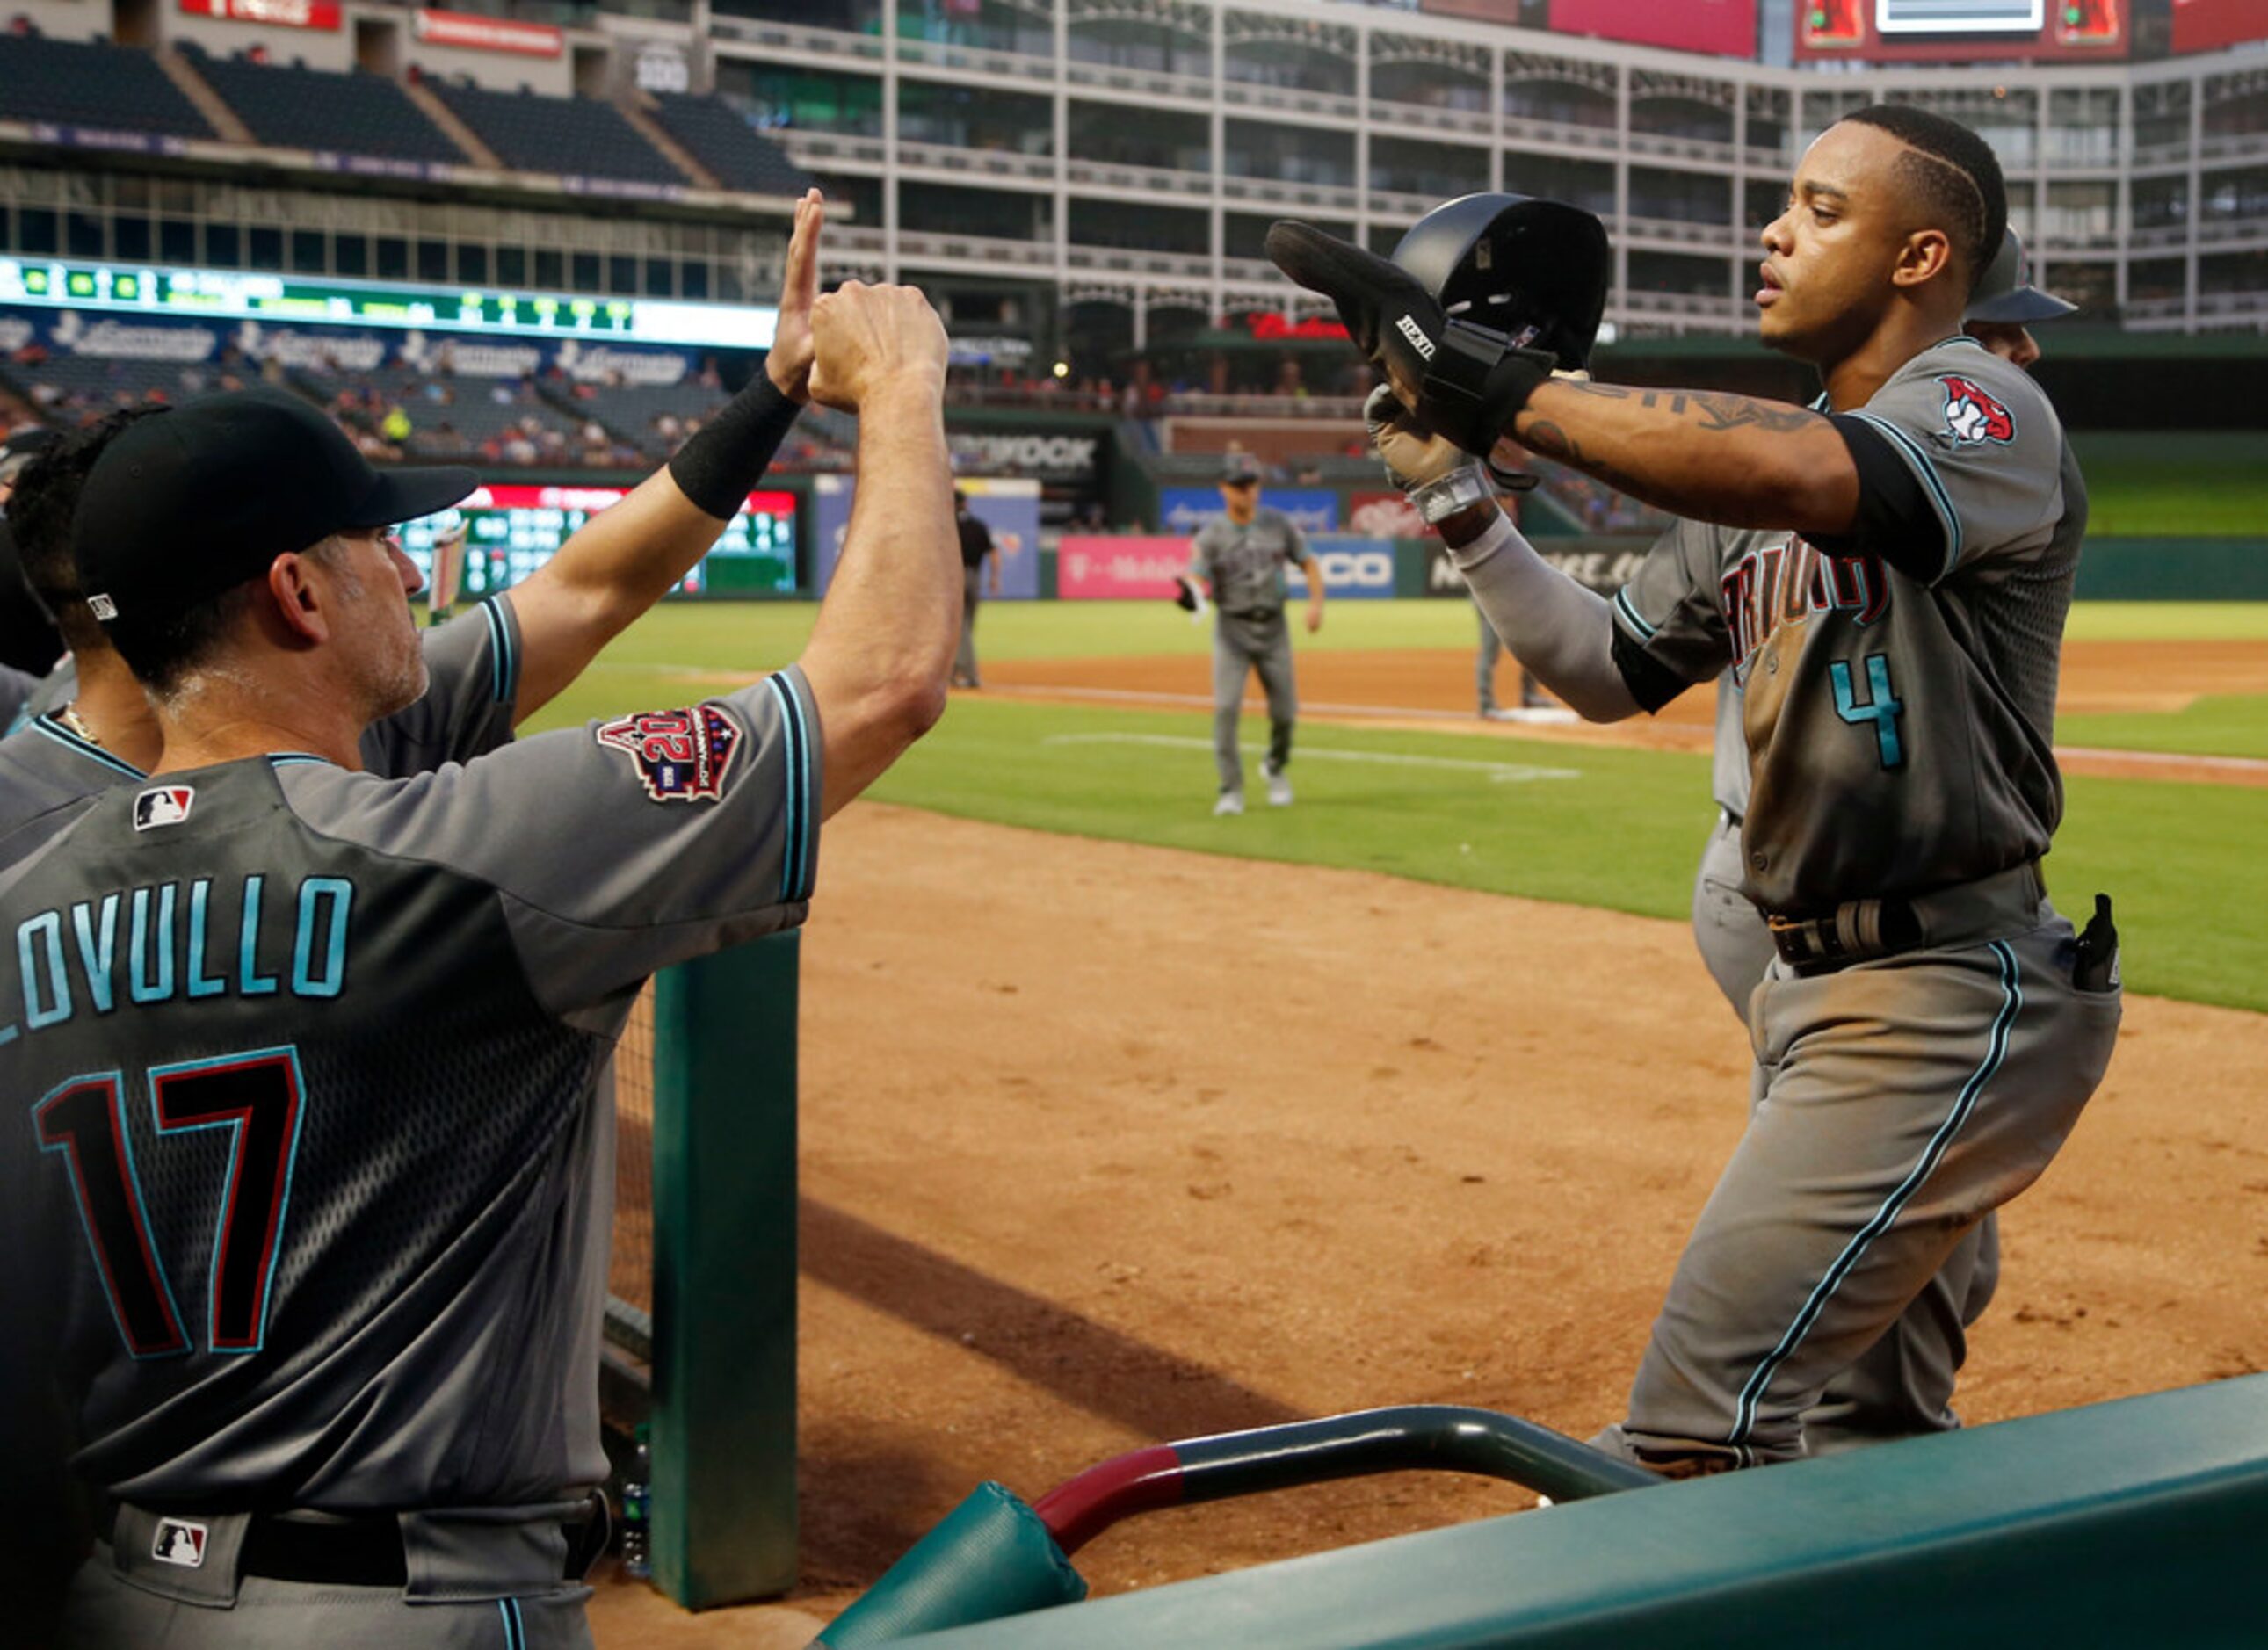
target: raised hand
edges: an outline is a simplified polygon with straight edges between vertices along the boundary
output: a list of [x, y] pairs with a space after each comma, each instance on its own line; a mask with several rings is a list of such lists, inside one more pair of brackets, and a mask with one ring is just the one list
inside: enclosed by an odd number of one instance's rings
[[821, 192], [814, 187], [797, 203], [784, 275], [774, 341], [765, 361], [765, 372], [781, 393], [799, 402], [808, 402], [813, 356], [811, 313], [817, 298], [819, 247], [826, 208]]
[[939, 319], [920, 291], [908, 286], [872, 286], [853, 281], [816, 299], [810, 313], [814, 359], [808, 379], [810, 396], [827, 406], [850, 412], [880, 391], [902, 389], [941, 401], [947, 355], [946, 336]]

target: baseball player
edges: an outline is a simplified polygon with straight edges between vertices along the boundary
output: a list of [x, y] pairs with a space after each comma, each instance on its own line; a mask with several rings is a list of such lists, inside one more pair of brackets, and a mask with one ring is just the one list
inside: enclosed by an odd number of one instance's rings
[[[1756, 909], [1742, 892], [1744, 873], [1739, 832], [1748, 803], [1749, 765], [1738, 682], [1729, 668], [1719, 677], [1711, 784], [1719, 811], [1696, 872], [1691, 920], [1697, 947], [1714, 982], [1745, 1025], [1750, 996], [1774, 954], [1770, 933]], [[2015, 231], [2008, 229], [1965, 313], [1963, 331], [2005, 360], [2027, 370], [2042, 354], [2027, 325], [2071, 313], [2076, 307], [2030, 284], [2026, 253]], [[2061, 458], [2066, 512], [2063, 530], [2075, 546], [2085, 531], [2086, 495], [2082, 478], [2066, 442]]]
[[[630, 496], [590, 520], [533, 577], [424, 636], [431, 689], [419, 702], [372, 726], [363, 742], [364, 766], [388, 776], [413, 773], [490, 749], [578, 675], [602, 647], [677, 584], [708, 549], [769, 464], [805, 399], [823, 203], [814, 189], [796, 208], [777, 335], [762, 374]], [[82, 600], [70, 556], [71, 526], [89, 475], [128, 427], [144, 418], [173, 419], [180, 409], [135, 409], [75, 434], [26, 471], [12, 511], [33, 588], [63, 625], [73, 673], [48, 685], [29, 726], [0, 742], [0, 862], [20, 828], [102, 787], [137, 780], [158, 758], [156, 713]], [[234, 422], [222, 446], [323, 438], [321, 412], [293, 395], [247, 390], [188, 404]], [[422, 485], [435, 511], [460, 498], [475, 484], [471, 471], [450, 468]], [[175, 532], [183, 555], [197, 535]]]
[[1625, 1419], [1599, 1440], [1659, 1470], [1681, 1474], [1798, 1458], [1822, 1396], [1887, 1335], [1899, 1337], [1906, 1377], [1896, 1403], [1816, 1418], [1857, 1437], [1950, 1427], [1967, 1279], [1938, 1278], [1980, 1220], [2043, 1172], [2102, 1076], [2122, 1006], [2107, 900], [2081, 935], [2048, 903], [2040, 869], [2063, 804], [2050, 740], [2057, 656], [2076, 564], [2055, 410], [2026, 375], [1960, 332], [1963, 311], [2005, 232], [2006, 192], [1991, 148], [1958, 123], [1910, 107], [1873, 106], [1843, 117], [1806, 150], [1783, 214], [1766, 228], [1758, 307], [1764, 342], [1820, 369], [1828, 406], [1817, 411], [1734, 395], [1556, 380], [1551, 355], [1447, 317], [1411, 275], [1301, 225], [1278, 225], [1270, 247], [1293, 277], [1330, 292], [1406, 408], [1381, 443], [1388, 463], [1422, 503], [1502, 432], [1681, 517], [1611, 603], [1556, 572], [1502, 519], [1485, 487], [1440, 520], [1444, 537], [1506, 642], [1561, 698], [1595, 721], [1650, 711], [1729, 666], [1738, 674], [1751, 777], [1742, 890], [1766, 917], [1778, 953], [1749, 1006], [1756, 1067], [1749, 1124], [1687, 1244], [1635, 1380]]
[[1242, 814], [1245, 806], [1239, 724], [1247, 676], [1256, 669], [1265, 691], [1270, 722], [1270, 741], [1263, 771], [1270, 805], [1284, 807], [1294, 800], [1287, 770], [1296, 717], [1296, 698], [1290, 636], [1285, 615], [1286, 565], [1300, 565], [1309, 586], [1305, 627], [1314, 634], [1322, 624], [1325, 596], [1321, 570], [1300, 531], [1284, 513], [1261, 505], [1260, 467], [1249, 454], [1230, 453], [1225, 461], [1219, 485], [1226, 513], [1206, 522], [1195, 537], [1184, 581], [1208, 584], [1217, 612], [1213, 657], [1214, 739], [1219, 787], [1214, 808], [1216, 817]]
[[974, 645], [974, 626], [983, 588], [986, 566], [990, 567], [990, 594], [998, 599], [1002, 586], [999, 562], [989, 527], [971, 512], [965, 494], [957, 489], [954, 493], [954, 515], [964, 571], [961, 631], [952, 677], [952, 685], [975, 689], [982, 687]]
[[[942, 325], [914, 290], [849, 286], [814, 305], [814, 396], [859, 416], [860, 491], [843, 564], [799, 663], [722, 698], [549, 733], [404, 781], [358, 772], [361, 730], [416, 698], [424, 670], [408, 600], [417, 575], [369, 511], [366, 480], [312, 442], [275, 444], [255, 463], [181, 462], [194, 408], [122, 434], [91, 478], [78, 549], [83, 587], [158, 710], [165, 756], [147, 778], [104, 792], [33, 852], [0, 870], [0, 924], [26, 939], [0, 957], [0, 1089], [22, 1101], [0, 1134], [0, 1255], [36, 1256], [29, 1292], [8, 1296], [7, 1345], [50, 1370], [76, 1420], [76, 1470], [102, 1494], [101, 1541], [71, 1580], [63, 1639], [81, 1646], [588, 1646], [581, 1573], [604, 1541], [596, 1370], [610, 1219], [612, 1109], [591, 1104], [593, 1079], [654, 969], [802, 922], [813, 891], [819, 829], [942, 712], [959, 582], [941, 405], [947, 350]], [[184, 557], [167, 526], [225, 519], [232, 542]]]

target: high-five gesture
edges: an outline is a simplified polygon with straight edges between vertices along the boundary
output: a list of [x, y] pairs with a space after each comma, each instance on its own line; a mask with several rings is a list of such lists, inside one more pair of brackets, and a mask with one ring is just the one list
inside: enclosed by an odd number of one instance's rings
[[779, 391], [799, 403], [808, 402], [813, 354], [811, 313], [818, 292], [818, 253], [826, 208], [821, 192], [814, 187], [797, 203], [784, 275], [774, 340], [765, 362], [766, 373]]
[[823, 405], [852, 412], [885, 387], [940, 399], [947, 357], [947, 342], [940, 319], [917, 288], [851, 282], [817, 299], [811, 313], [816, 360], [809, 375], [809, 394]]

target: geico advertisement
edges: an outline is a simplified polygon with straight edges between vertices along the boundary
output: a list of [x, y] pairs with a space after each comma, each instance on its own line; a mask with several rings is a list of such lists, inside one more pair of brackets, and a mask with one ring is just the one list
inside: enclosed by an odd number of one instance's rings
[[[1327, 599], [1389, 599], [1395, 594], [1395, 551], [1391, 541], [1318, 535], [1308, 538], [1308, 550], [1321, 566]], [[1304, 598], [1307, 588], [1304, 569], [1295, 566], [1287, 569], [1287, 584], [1293, 595]]]

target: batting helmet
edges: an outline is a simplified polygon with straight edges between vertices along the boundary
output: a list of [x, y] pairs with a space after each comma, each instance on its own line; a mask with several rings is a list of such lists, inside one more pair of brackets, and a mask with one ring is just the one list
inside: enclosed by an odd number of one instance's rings
[[1600, 324], [1611, 276], [1611, 256], [1605, 228], [1594, 214], [1560, 203], [1516, 195], [1478, 193], [1451, 200], [1428, 212], [1403, 235], [1391, 261], [1413, 276], [1440, 302], [1446, 315], [1505, 334], [1515, 347], [1547, 350], [1565, 372], [1587, 370], [1587, 358]]

